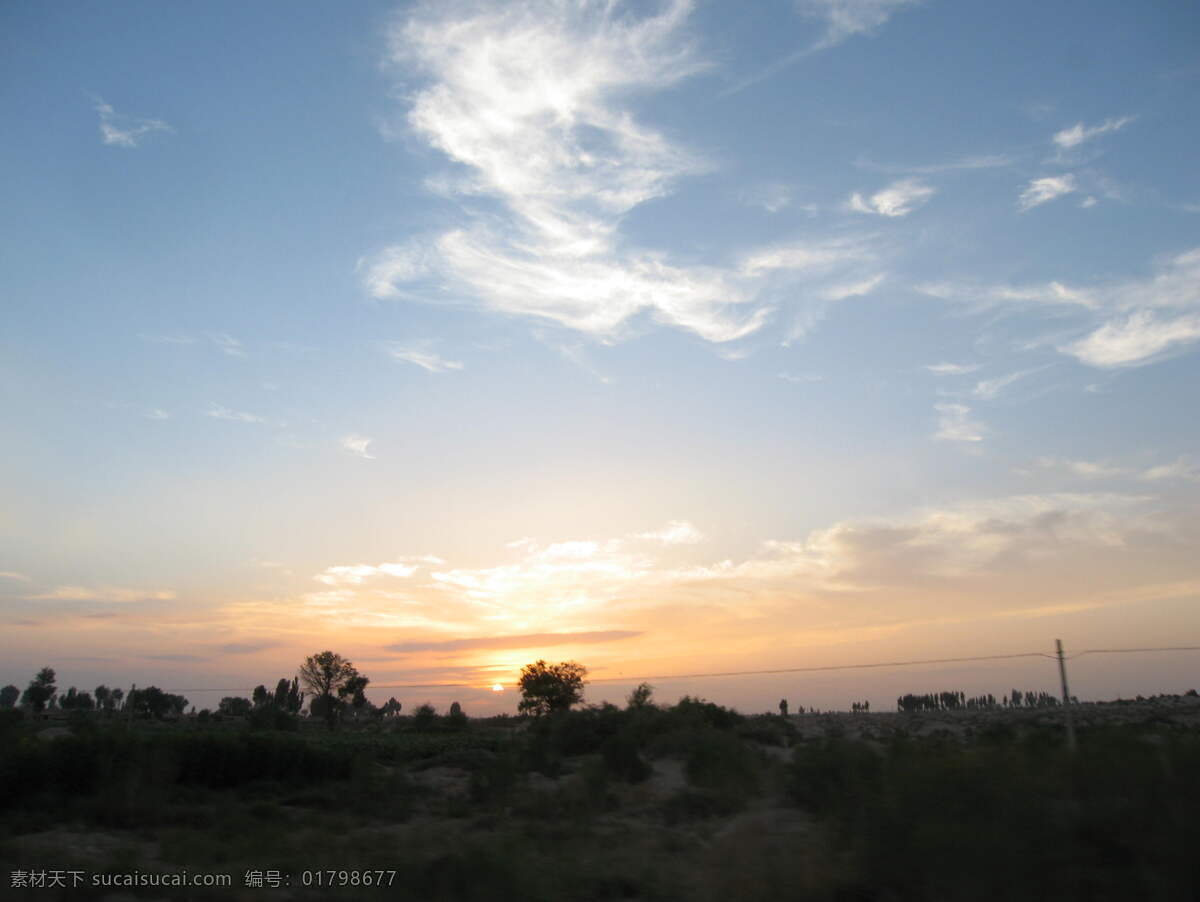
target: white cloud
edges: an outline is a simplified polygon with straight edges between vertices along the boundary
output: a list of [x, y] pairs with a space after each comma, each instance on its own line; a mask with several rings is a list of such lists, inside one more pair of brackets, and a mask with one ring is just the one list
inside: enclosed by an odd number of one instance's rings
[[1085, 479], [1099, 479], [1119, 477], [1129, 473], [1128, 469], [1102, 462], [1077, 459], [1070, 459], [1046, 457], [1038, 459], [1035, 463], [1040, 469], [1055, 469], [1064, 470], [1074, 476]]
[[170, 415], [168, 412], [159, 408], [153, 408], [144, 413], [145, 418], [159, 421], [168, 419]]
[[939, 376], [948, 375], [963, 375], [971, 373], [980, 368], [978, 364], [964, 365], [966, 364], [941, 363], [940, 364], [928, 365], [924, 368], [934, 374]]
[[776, 213], [790, 206], [792, 201], [792, 190], [789, 186], [777, 183], [757, 186], [742, 193], [740, 199], [745, 204], [761, 208], [769, 213]]
[[1200, 481], [1200, 465], [1183, 456], [1171, 463], [1152, 467], [1139, 474], [1139, 479], [1146, 481], [1186, 480], [1191, 481]]
[[945, 300], [966, 302], [982, 308], [988, 308], [1000, 305], [1023, 304], [1093, 308], [1100, 306], [1100, 301], [1090, 294], [1055, 281], [1047, 283], [1021, 286], [999, 285], [983, 285], [967, 282], [946, 282], [917, 284], [914, 288], [923, 294]]
[[228, 408], [211, 402], [209, 408], [204, 412], [205, 416], [226, 421], [248, 423], [261, 423], [265, 422], [264, 418], [253, 414]]
[[1019, 209], [1023, 212], [1077, 190], [1075, 176], [1071, 174], [1060, 176], [1052, 176], [1031, 180], [1020, 195], [1018, 202]]
[[226, 356], [245, 357], [246, 353], [240, 341], [226, 333], [210, 333], [208, 337]]
[[[413, 575], [425, 560], [408, 558], [395, 562], [386, 562], [375, 565], [339, 565], [330, 567], [313, 577], [317, 581], [331, 586], [360, 585], [370, 579], [382, 576], [405, 579]], [[433, 559], [435, 563], [440, 563], [440, 559]]]
[[172, 131], [171, 127], [161, 120], [136, 118], [116, 113], [112, 106], [98, 98], [95, 103], [95, 108], [100, 117], [99, 126], [102, 142], [107, 145], [129, 148], [136, 148], [146, 135], [160, 131]]
[[439, 190], [459, 198], [484, 197], [499, 203], [485, 212], [464, 204], [459, 225], [430, 238], [387, 249], [359, 265], [366, 289], [375, 297], [435, 300], [466, 296], [497, 312], [545, 319], [604, 340], [622, 337], [641, 316], [721, 344], [752, 334], [766, 323], [785, 279], [806, 281], [812, 275], [788, 264], [733, 267], [673, 263], [664, 253], [633, 246], [620, 235], [623, 218], [642, 203], [667, 195], [681, 178], [704, 171], [708, 164], [633, 117], [625, 98], [666, 88], [706, 66], [693, 49], [684, 26], [692, 4], [676, 0], [652, 16], [616, 15], [603, 3], [561, 4], [531, 1], [478, 7], [469, 16], [443, 4], [427, 3], [392, 32], [391, 59], [428, 77], [429, 83], [413, 92], [408, 122], [414, 132], [460, 167], [461, 177], [439, 180]]
[[414, 364], [432, 373], [442, 373], [461, 370], [465, 367], [462, 362], [445, 359], [435, 353], [417, 348], [404, 346], [394, 342], [386, 345], [386, 351], [394, 359]]
[[892, 15], [905, 7], [915, 5], [920, 0], [796, 0], [797, 9], [802, 15], [823, 20], [826, 26], [825, 34], [813, 49], [822, 49], [832, 47], [856, 35], [872, 33], [885, 24]]
[[863, 170], [899, 174], [936, 174], [944, 172], [1008, 167], [1014, 163], [1010, 157], [1002, 155], [979, 155], [966, 157], [937, 164], [915, 165], [882, 164], [876, 163], [865, 157], [860, 157], [854, 161], [855, 167]]
[[786, 371], [782, 371], [777, 374], [779, 378], [792, 383], [812, 383], [824, 381], [824, 376], [817, 374], [805, 373], [799, 374]]
[[1088, 127], [1081, 122], [1057, 132], [1053, 137], [1053, 143], [1062, 149], [1070, 149], [1101, 135], [1119, 130], [1133, 121], [1134, 117], [1125, 116], [1115, 119], [1108, 119], [1098, 126]]
[[363, 459], [372, 460], [376, 459], [373, 455], [369, 453], [369, 447], [373, 440], [367, 437], [355, 434], [351, 434], [340, 439], [339, 443], [342, 448], [350, 453]]
[[704, 535], [693, 525], [689, 521], [677, 520], [671, 522], [659, 530], [636, 534], [636, 538], [654, 540], [666, 545], [674, 545], [693, 544], [703, 541]]
[[176, 593], [168, 590], [143, 590], [108, 586], [104, 587], [89, 587], [70, 585], [58, 587], [49, 592], [26, 596], [32, 600], [87, 601], [113, 603], [131, 603], [145, 601], [168, 601], [176, 599]]
[[30, 577], [19, 572], [13, 571], [0, 571], [0, 578], [23, 582], [31, 582]]
[[1162, 320], [1149, 310], [1141, 310], [1126, 318], [1110, 321], [1082, 339], [1058, 349], [1087, 364], [1099, 367], [1137, 366], [1152, 362], [1161, 355], [1180, 346], [1200, 340], [1200, 315], [1189, 315]]
[[861, 297], [871, 293], [885, 280], [886, 274], [881, 273], [864, 280], [848, 283], [834, 284], [821, 291], [821, 296], [825, 299], [831, 301], [838, 301], [853, 297]]
[[908, 215], [914, 209], [924, 204], [936, 193], [935, 189], [915, 179], [906, 179], [895, 182], [866, 199], [859, 193], [853, 193], [848, 202], [850, 209], [862, 213], [875, 214], [887, 217], [900, 217]]
[[971, 407], [957, 403], [939, 403], [934, 406], [939, 415], [937, 431], [934, 437], [940, 440], [970, 442], [978, 442], [983, 440], [983, 426], [970, 419]]
[[974, 398], [982, 400], [991, 400], [996, 398], [1005, 388], [1018, 380], [1040, 370], [1040, 368], [1020, 371], [992, 379], [977, 382], [971, 393]]

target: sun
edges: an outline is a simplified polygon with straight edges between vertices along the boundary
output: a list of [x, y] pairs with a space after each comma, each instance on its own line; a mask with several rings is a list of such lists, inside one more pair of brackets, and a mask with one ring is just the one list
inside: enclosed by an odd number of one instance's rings
[[501, 684], [497, 683], [492, 685], [491, 691], [496, 692], [501, 692], [505, 689]]

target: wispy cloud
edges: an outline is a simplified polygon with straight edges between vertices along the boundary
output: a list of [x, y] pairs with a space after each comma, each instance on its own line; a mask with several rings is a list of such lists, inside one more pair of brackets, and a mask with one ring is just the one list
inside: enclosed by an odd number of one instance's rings
[[1139, 478], [1145, 481], [1156, 481], [1177, 480], [1200, 481], [1200, 464], [1186, 457], [1181, 457], [1170, 463], [1149, 468], [1139, 474]]
[[228, 356], [239, 357], [245, 357], [246, 353], [241, 342], [232, 336], [226, 333], [210, 333], [208, 337], [222, 352]]
[[620, 630], [578, 632], [556, 632], [444, 640], [410, 641], [386, 646], [386, 650], [397, 653], [432, 652], [453, 652], [470, 650], [521, 649], [568, 645], [605, 643], [626, 640], [642, 635], [640, 631]]
[[385, 345], [386, 352], [394, 359], [414, 364], [432, 373], [442, 373], [461, 370], [465, 367], [462, 362], [444, 358], [433, 352], [419, 348], [406, 346], [393, 342]]
[[1077, 190], [1075, 176], [1071, 174], [1060, 176], [1051, 176], [1031, 180], [1021, 193], [1018, 200], [1018, 207], [1023, 212], [1056, 199]]
[[859, 193], [852, 194], [848, 202], [849, 208], [857, 212], [880, 215], [886, 217], [903, 217], [925, 203], [936, 193], [935, 189], [915, 179], [905, 179], [893, 183], [866, 199]]
[[774, 183], [762, 185], [743, 191], [740, 196], [741, 202], [750, 206], [758, 207], [769, 213], [776, 213], [792, 205], [793, 189], [787, 185]]
[[1062, 351], [1089, 365], [1105, 368], [1143, 365], [1158, 359], [1165, 354], [1200, 340], [1200, 315], [1190, 315], [1163, 319], [1146, 309], [1132, 314], [1126, 318], [1110, 321], [1079, 341], [1060, 347]]
[[1043, 457], [1034, 461], [1037, 467], [1044, 470], [1060, 470], [1082, 479], [1092, 480], [1119, 477], [1131, 472], [1126, 468], [1115, 466], [1107, 462], [1049, 457]]
[[1133, 478], [1142, 482], [1189, 481], [1200, 481], [1200, 465], [1184, 455], [1172, 462], [1148, 467], [1122, 466], [1106, 461], [1049, 457], [1038, 458], [1034, 463], [1039, 469], [1063, 471], [1078, 478], [1090, 480], [1122, 478]]
[[1007, 167], [1013, 164], [1013, 158], [1002, 154], [990, 154], [965, 157], [940, 163], [908, 165], [883, 163], [876, 163], [865, 157], [861, 157], [855, 160], [854, 165], [859, 169], [884, 173], [919, 175], [924, 174], [936, 174], [961, 170], [972, 170]]
[[944, 376], [952, 376], [969, 374], [976, 371], [980, 368], [978, 364], [968, 364], [940, 363], [941, 364], [928, 365], [924, 368], [935, 375]]
[[339, 442], [340, 446], [348, 452], [363, 459], [372, 460], [376, 459], [373, 455], [369, 453], [369, 447], [373, 440], [367, 437], [355, 434], [351, 434], [341, 438]]
[[106, 145], [130, 148], [136, 148], [145, 137], [152, 133], [162, 131], [170, 132], [172, 127], [160, 120], [139, 118], [118, 114], [111, 105], [98, 98], [93, 106], [99, 115], [99, 126], [102, 142]]
[[314, 580], [330, 586], [359, 585], [370, 579], [383, 576], [405, 579], [412, 576], [421, 566], [444, 563], [441, 559], [433, 557], [418, 557], [416, 558], [403, 558], [399, 560], [372, 565], [363, 564], [331, 566], [315, 576]]
[[152, 408], [144, 413], [143, 416], [148, 419], [159, 421], [169, 419], [171, 415], [166, 411], [159, 408]]
[[141, 333], [138, 337], [142, 340], [147, 342], [156, 344], [187, 345], [194, 344], [196, 340], [192, 337], [184, 335], [154, 334]]
[[939, 415], [937, 431], [934, 436], [938, 440], [965, 442], [979, 442], [983, 440], [983, 426], [970, 418], [971, 407], [958, 403], [939, 403], [934, 406]]
[[835, 46], [854, 36], [874, 33], [880, 28], [897, 12], [906, 7], [916, 5], [921, 0], [796, 0], [796, 8], [804, 16], [821, 20], [825, 25], [825, 32], [813, 49], [823, 49]]
[[998, 397], [1008, 386], [1025, 377], [1039, 371], [1044, 368], [1040, 367], [1015, 372], [991, 379], [978, 381], [971, 392], [973, 398], [981, 400], [992, 400]]
[[[638, 248], [621, 236], [622, 220], [639, 205], [670, 193], [680, 179], [709, 169], [708, 163], [636, 119], [623, 101], [632, 93], [659, 91], [706, 67], [684, 28], [692, 4], [676, 0], [653, 16], [615, 15], [601, 4], [510, 3], [459, 16], [460, 8], [427, 3], [392, 32], [392, 60], [428, 77], [428, 85], [413, 92], [408, 122], [415, 133], [463, 169], [464, 177], [441, 183], [440, 191], [468, 200], [460, 225], [435, 236], [388, 249], [360, 266], [366, 289], [377, 298], [469, 297], [490, 309], [511, 315], [542, 318], [607, 341], [628, 334], [634, 321], [683, 328], [715, 343], [731, 342], [759, 330], [768, 320], [784, 281], [809, 278], [794, 268], [680, 264], [659, 250]], [[478, 196], [499, 202], [484, 212], [469, 205]]]
[[1077, 307], [1092, 309], [1100, 307], [1100, 301], [1087, 292], [1056, 281], [1046, 283], [1016, 286], [1008, 285], [981, 285], [977, 283], [947, 281], [943, 282], [919, 284], [913, 287], [921, 293], [944, 300], [962, 302], [984, 309], [1002, 305], [1035, 305]]
[[1062, 150], [1074, 148], [1096, 137], [1119, 130], [1134, 121], [1134, 117], [1125, 116], [1115, 119], [1111, 118], [1096, 126], [1089, 127], [1079, 122], [1054, 134], [1052, 141]]
[[853, 36], [872, 34], [884, 25], [891, 16], [902, 7], [915, 5], [922, 0], [796, 0], [796, 9], [804, 17], [817, 20], [824, 25], [824, 33], [813, 43], [807, 44], [781, 57], [750, 75], [742, 78], [720, 92], [718, 96], [725, 97], [738, 93], [786, 69], [811, 55], [836, 46]]
[[1039, 340], [1028, 347], [1052, 344], [1061, 352], [1089, 365], [1105, 368], [1144, 365], [1181, 351], [1200, 340], [1200, 248], [1158, 259], [1151, 277], [1100, 282], [1085, 288], [1055, 282], [1027, 285], [983, 285], [967, 282], [924, 283], [913, 287], [918, 291], [933, 297], [970, 304], [981, 309], [1010, 305], [1074, 308], [1087, 315], [1090, 332], [1082, 337], [1078, 328], [1071, 329], [1069, 341], [1061, 334]]
[[16, 571], [0, 571], [0, 578], [22, 582], [29, 582], [32, 580], [26, 575]]
[[652, 540], [659, 542], [665, 545], [677, 545], [694, 544], [704, 540], [703, 534], [690, 522], [683, 520], [674, 520], [661, 529], [637, 534], [636, 538]]
[[210, 403], [209, 407], [204, 411], [204, 415], [216, 419], [233, 422], [250, 423], [264, 423], [265, 421], [263, 417], [250, 413], [236, 410], [214, 403]]
[[170, 601], [176, 599], [176, 593], [168, 590], [144, 590], [109, 586], [93, 587], [67, 585], [58, 587], [48, 592], [25, 596], [31, 600], [77, 601], [113, 603], [132, 603], [146, 601]]

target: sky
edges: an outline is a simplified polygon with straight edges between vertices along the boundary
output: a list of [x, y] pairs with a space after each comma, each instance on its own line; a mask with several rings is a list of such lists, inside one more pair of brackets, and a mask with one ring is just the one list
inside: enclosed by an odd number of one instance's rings
[[[713, 678], [689, 675], [1039, 652], [1200, 644], [1200, 169], [1200, 8], [1190, 2], [798, 0], [747, 5], [704, 2], [361, 3], [7, 4], [0, 7], [0, 423], [0, 681], [24, 686], [39, 667], [54, 666], [61, 686], [156, 684], [205, 705], [294, 674], [304, 656], [332, 648], [370, 677], [375, 701], [462, 703], [469, 714], [516, 710], [519, 668], [536, 659], [581, 661], [592, 677], [588, 700], [617, 700], [645, 675], [667, 702], [687, 692], [754, 712], [790, 701], [827, 708], [933, 690], [1056, 689], [1052, 659]], [[1084, 656], [1071, 664], [1081, 699], [1183, 691], [1200, 684], [1194, 652]]]

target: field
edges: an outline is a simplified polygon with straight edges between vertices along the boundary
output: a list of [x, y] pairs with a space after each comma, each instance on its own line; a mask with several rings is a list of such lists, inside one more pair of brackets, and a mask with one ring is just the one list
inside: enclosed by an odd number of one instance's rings
[[[407, 717], [331, 731], [306, 721], [293, 730], [253, 729], [241, 719], [115, 722], [84, 714], [56, 724], [11, 715], [0, 729], [0, 859], [12, 899], [241, 899], [588, 900], [627, 899], [768, 900], [1193, 899], [1200, 895], [1197, 814], [1200, 809], [1200, 698], [1183, 696], [1075, 707], [1080, 746], [1074, 755], [1065, 748], [1061, 709], [746, 716], [691, 698], [671, 707], [589, 708], [540, 719], [436, 720], [419, 726]], [[181, 879], [229, 874], [229, 887], [113, 886], [121, 880]], [[79, 887], [11, 889], [14, 880], [57, 871]]]

